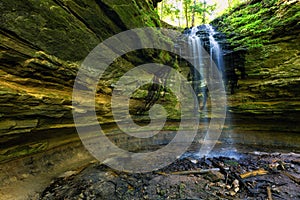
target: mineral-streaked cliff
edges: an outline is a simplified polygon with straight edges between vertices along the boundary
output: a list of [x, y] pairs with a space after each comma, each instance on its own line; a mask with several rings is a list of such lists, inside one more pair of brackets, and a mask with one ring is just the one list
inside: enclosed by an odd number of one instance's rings
[[246, 77], [239, 80], [237, 89], [235, 94], [228, 96], [229, 111], [233, 120], [231, 127], [228, 127], [229, 132], [239, 133], [240, 137], [258, 144], [263, 144], [286, 145], [287, 140], [292, 144], [299, 144], [300, 120], [300, 61], [299, 57], [300, 53], [300, 26], [299, 21], [300, 17], [299, 13], [300, 5], [299, 1], [292, 0], [288, 1], [283, 0], [267, 1], [261, 1], [251, 0], [212, 22], [217, 26], [219, 30], [226, 34], [229, 40], [236, 50], [244, 49], [248, 49], [245, 59], [245, 69]]
[[[143, 0], [128, 1], [124, 0], [77, 0], [73, 1], [61, 0], [27, 1], [5, 0], [0, 2], [1, 24], [1, 34], [0, 97], [0, 162], [52, 148], [78, 139], [74, 126], [72, 112], [72, 89], [78, 68], [83, 60], [93, 48], [102, 41], [115, 34], [133, 28], [151, 26], [156, 27], [161, 25], [154, 10], [157, 1]], [[104, 86], [100, 88], [102, 95], [98, 99], [97, 114], [105, 121], [110, 122], [112, 118], [107, 109], [109, 99], [105, 96], [111, 92], [110, 88]], [[116, 71], [133, 67], [127, 58], [120, 58], [115, 65]]]
[[[70, 1], [64, 0], [25, 1], [9, 0], [4, 0], [0, 3], [1, 23], [1, 38], [0, 93], [0, 162], [4, 162], [18, 157], [44, 151], [73, 141], [78, 139], [74, 126], [72, 112], [72, 92], [74, 80], [79, 66], [82, 61], [95, 46], [107, 38], [128, 29], [147, 26], [161, 26], [158, 18], [153, 8], [158, 1], [140, 0], [134, 0], [129, 2], [124, 0], [89, 0], [85, 1], [81, 0]], [[239, 133], [231, 137], [237, 137], [237, 141], [264, 144], [263, 139], [257, 140], [257, 133], [264, 133], [266, 140], [272, 137], [282, 136], [285, 132], [294, 133], [299, 133], [300, 98], [299, 47], [299, 1], [279, 1], [276, 5], [254, 1], [217, 20], [213, 23], [230, 38], [237, 49], [246, 45], [252, 46], [248, 52], [245, 66], [247, 77], [239, 81], [238, 86], [234, 94], [228, 96], [229, 113], [233, 123], [224, 128], [225, 133]], [[109, 123], [113, 121], [109, 109], [109, 105], [111, 89], [109, 80], [99, 87], [97, 114], [103, 123]], [[138, 57], [129, 55], [119, 59], [112, 67], [115, 73], [125, 71], [140, 62]], [[292, 141], [297, 142], [297, 137], [288, 137]], [[245, 18], [238, 19], [242, 16], [250, 16], [249, 20]], [[279, 146], [281, 138], [277, 137]]]

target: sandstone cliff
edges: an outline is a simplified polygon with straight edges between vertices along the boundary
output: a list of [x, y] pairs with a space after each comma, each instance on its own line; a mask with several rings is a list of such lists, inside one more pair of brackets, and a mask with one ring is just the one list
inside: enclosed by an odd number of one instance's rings
[[[123, 0], [76, 0], [72, 1], [62, 0], [26, 1], [4, 0], [0, 3], [1, 23], [1, 31], [0, 100], [0, 163], [19, 157], [51, 149], [78, 140], [72, 114], [72, 90], [77, 71], [82, 61], [95, 46], [114, 34], [133, 28], [148, 26], [160, 26], [160, 22], [153, 8], [158, 1], [140, 0], [127, 1]], [[264, 144], [265, 140], [257, 140], [257, 134], [264, 133], [264, 139], [277, 138], [276, 143], [281, 146], [281, 136], [288, 135], [288, 140], [297, 142], [298, 138], [293, 135], [299, 133], [300, 100], [299, 27], [299, 2], [294, 0], [262, 1], [252, 0], [217, 19], [213, 23], [218, 29], [226, 34], [236, 51], [247, 49], [244, 75], [237, 73], [240, 77], [235, 93], [228, 96], [229, 113], [228, 118], [233, 123], [228, 123], [224, 131], [232, 137], [236, 137], [236, 141], [249, 143]], [[113, 121], [109, 108], [110, 95], [112, 90], [110, 80], [100, 83], [97, 109], [97, 113], [102, 123], [109, 123]], [[140, 52], [136, 55], [128, 55], [119, 59], [110, 69], [116, 74], [125, 71], [140, 62], [144, 52]], [[153, 56], [171, 60], [166, 54]], [[170, 107], [176, 108], [176, 103]], [[171, 101], [173, 96], [168, 96]]]
[[[279, 145], [284, 144], [283, 138], [286, 136], [290, 143], [299, 144], [299, 139], [300, 125], [300, 61], [299, 57], [300, 51], [300, 26], [299, 22], [300, 16], [300, 5], [299, 1], [290, 0], [260, 1], [252, 0], [233, 9], [229, 12], [221, 17], [213, 21], [213, 24], [217, 26], [219, 31], [226, 33], [228, 39], [236, 51], [248, 49], [245, 58], [245, 69], [246, 77], [242, 78], [240, 72], [237, 72], [240, 79], [235, 94], [228, 96], [229, 102], [229, 111], [233, 120], [233, 125], [228, 129], [243, 135], [244, 140], [253, 140], [253, 143], [260, 144], [269, 144], [268, 140], [272, 139], [274, 145]], [[257, 134], [266, 135], [258, 140]]]
[[[70, 1], [64, 0], [27, 1], [5, 0], [0, 2], [1, 24], [1, 34], [0, 97], [1, 106], [0, 111], [0, 162], [14, 158], [46, 150], [78, 139], [74, 126], [72, 111], [72, 89], [77, 71], [82, 61], [94, 47], [107, 38], [128, 29], [149, 26], [157, 27], [161, 25], [154, 10], [157, 1], [143, 0], [128, 1], [124, 0], [89, 0], [85, 1], [81, 0]], [[103, 121], [111, 122], [111, 117], [108, 113], [107, 104], [110, 99], [105, 96], [112, 91], [105, 85], [99, 89], [102, 94], [98, 103], [98, 115], [102, 117]], [[118, 71], [132, 67], [130, 59], [120, 58], [114, 67]]]

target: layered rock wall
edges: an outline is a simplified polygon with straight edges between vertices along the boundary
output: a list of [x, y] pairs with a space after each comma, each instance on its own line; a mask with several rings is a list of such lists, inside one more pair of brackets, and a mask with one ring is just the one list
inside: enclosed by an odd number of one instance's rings
[[[149, 0], [135, 0], [131, 1], [121, 0], [76, 0], [72, 1], [62, 0], [27, 1], [9, 0], [4, 0], [0, 2], [1, 28], [0, 36], [1, 44], [0, 89], [0, 162], [49, 149], [78, 139], [74, 126], [72, 114], [72, 89], [78, 68], [83, 60], [94, 47], [107, 38], [128, 29], [149, 26], [160, 26], [160, 22], [154, 10], [154, 5], [157, 1], [153, 2]], [[101, 94], [98, 98], [97, 113], [106, 124], [113, 120], [107, 108], [110, 99], [107, 95], [111, 92], [110, 83], [100, 83], [99, 90]], [[112, 66], [118, 72], [132, 67], [132, 63], [125, 58], [121, 58]]]
[[[242, 78], [241, 73], [237, 72], [239, 78], [238, 85], [234, 94], [228, 96], [229, 102], [229, 112], [233, 120], [230, 130], [236, 133], [244, 134], [244, 138], [259, 133], [268, 135], [263, 142], [263, 137], [255, 142], [260, 144], [267, 143], [271, 139], [270, 135], [277, 136], [279, 145], [284, 135], [300, 133], [300, 89], [300, 50], [299, 46], [300, 42], [300, 28], [299, 21], [300, 17], [299, 13], [300, 5], [299, 1], [292, 1], [277, 0], [275, 1], [250, 1], [235, 8], [225, 15], [213, 21], [214, 25], [218, 26], [218, 30], [226, 34], [229, 40], [236, 51], [247, 50], [245, 58], [245, 77]], [[291, 143], [297, 143], [298, 137], [290, 137]]]

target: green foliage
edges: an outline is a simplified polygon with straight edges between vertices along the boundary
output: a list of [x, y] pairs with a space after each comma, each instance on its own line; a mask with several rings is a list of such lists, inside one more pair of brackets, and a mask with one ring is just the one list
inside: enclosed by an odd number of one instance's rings
[[286, 34], [289, 30], [293, 30], [299, 28], [300, 10], [300, 3], [297, 1], [273, 0], [265, 0], [259, 1], [255, 0], [251, 0], [235, 6], [231, 8], [223, 15], [212, 22], [212, 23], [220, 28], [218, 29], [229, 36], [231, 44], [232, 44], [238, 48], [256, 48], [268, 43], [276, 36], [282, 35]]
[[[132, 0], [132, 3], [135, 8], [135, 10], [139, 12], [139, 16], [134, 18], [142, 21], [147, 27], [158, 27], [162, 24], [160, 24], [159, 16], [156, 9], [153, 6], [153, 4], [147, 1], [143, 2], [135, 0]], [[142, 10], [146, 8], [147, 7], [148, 7], [147, 12], [142, 12]], [[124, 9], [123, 10], [125, 15], [127, 14], [128, 10]], [[145, 4], [147, 5], [144, 5]]]
[[173, 21], [177, 21], [179, 27], [189, 27], [190, 25], [194, 26], [193, 25], [201, 23], [205, 23], [206, 19], [206, 15], [207, 16], [213, 12], [216, 8], [216, 4], [211, 5], [207, 4], [206, 0], [164, 0], [163, 2], [159, 4], [160, 16], [162, 20], [166, 20], [169, 19]]
[[211, 5], [207, 5], [206, 1], [200, 2], [194, 1], [194, 4], [193, 4], [189, 6], [189, 10], [192, 15], [198, 14], [202, 20], [203, 23], [207, 22], [206, 21], [205, 13], [209, 14], [213, 12], [216, 8], [216, 4]]

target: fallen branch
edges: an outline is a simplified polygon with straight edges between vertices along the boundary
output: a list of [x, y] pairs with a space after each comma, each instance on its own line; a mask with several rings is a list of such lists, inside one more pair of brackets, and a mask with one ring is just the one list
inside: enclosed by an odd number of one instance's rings
[[240, 177], [243, 179], [254, 176], [263, 175], [267, 174], [269, 172], [263, 169], [259, 169], [254, 171], [243, 173], [244, 174], [240, 174]]
[[171, 172], [172, 175], [182, 175], [197, 174], [203, 174], [208, 173], [214, 171], [220, 171], [220, 169], [218, 168], [213, 168], [209, 169], [200, 169], [196, 170], [184, 171]]
[[274, 200], [272, 198], [272, 194], [271, 189], [268, 185], [267, 190], [268, 200]]
[[231, 172], [227, 170], [217, 162], [212, 159], [208, 159], [212, 162], [212, 164], [215, 166], [219, 168], [220, 168], [220, 172], [221, 172], [227, 176], [228, 174], [228, 177], [234, 180], [235, 179], [239, 180], [240, 184], [251, 194], [254, 195], [258, 193], [259, 192], [253, 191], [255, 190], [250, 189], [244, 181], [244, 180], [240, 178], [237, 174], [233, 172], [229, 173]]
[[291, 180], [300, 185], [300, 178], [296, 177], [289, 173], [285, 171], [280, 172], [285, 175], [291, 179]]

